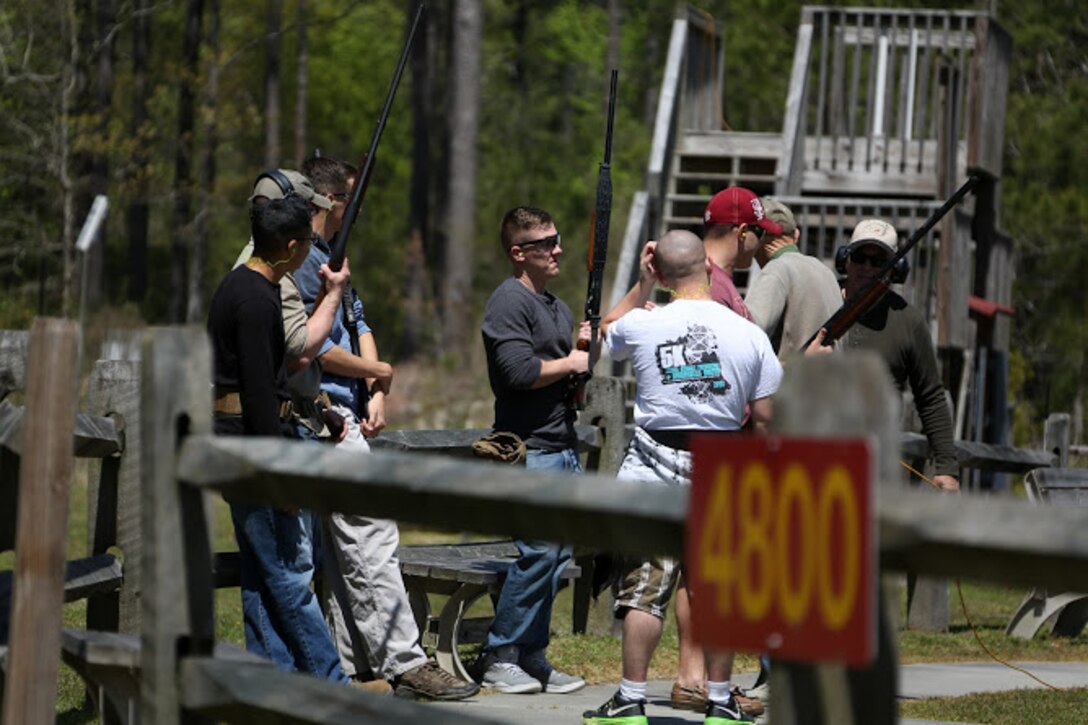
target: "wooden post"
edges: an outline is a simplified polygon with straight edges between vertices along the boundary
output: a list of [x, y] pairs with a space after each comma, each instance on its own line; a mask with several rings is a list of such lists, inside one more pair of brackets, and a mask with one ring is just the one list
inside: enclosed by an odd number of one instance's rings
[[1045, 422], [1044, 437], [1044, 449], [1049, 453], [1055, 456], [1055, 467], [1065, 467], [1068, 463], [1070, 440], [1070, 434], [1071, 416], [1066, 413], [1051, 413]]
[[3, 710], [4, 722], [14, 724], [53, 723], [55, 716], [67, 535], [68, 499], [74, 465], [73, 438], [77, 404], [79, 331], [73, 321], [39, 318], [32, 323], [26, 391], [27, 406], [23, 432], [23, 451], [19, 483], [19, 500], [9, 668], [5, 684]]
[[178, 450], [186, 435], [211, 433], [211, 350], [204, 331], [196, 328], [159, 328], [148, 331], [143, 341], [141, 379], [140, 476], [143, 483], [142, 533], [141, 668], [141, 722], [174, 725], [191, 720], [181, 712], [177, 676], [179, 660], [187, 654], [210, 654], [214, 640], [214, 628], [211, 548], [203, 498], [196, 490], [179, 484], [176, 471]]
[[89, 479], [88, 504], [88, 541], [90, 555], [103, 554], [111, 545], [120, 548], [124, 558], [124, 585], [119, 593], [88, 600], [87, 629], [117, 631], [135, 633], [139, 631], [139, 603], [141, 594], [140, 479], [140, 391], [139, 364], [133, 361], [103, 360], [96, 364], [90, 381], [89, 406], [92, 415], [113, 416], [125, 434], [125, 447], [121, 454], [109, 458], [92, 460]]
[[[897, 471], [899, 400], [892, 387], [886, 364], [873, 353], [845, 353], [824, 358], [798, 360], [787, 367], [785, 380], [775, 397], [774, 433], [785, 435], [825, 436], [869, 436], [873, 442], [873, 481], [882, 482], [902, 480]], [[774, 661], [771, 672], [771, 708], [775, 725], [802, 723], [877, 725], [896, 722], [896, 681], [894, 641], [884, 598], [877, 590], [879, 640], [877, 658], [868, 669], [849, 670], [840, 665], [806, 665]]]
[[615, 377], [594, 377], [587, 384], [587, 406], [581, 414], [579, 422], [599, 427], [600, 445], [595, 465], [586, 467], [599, 473], [613, 475], [618, 471], [628, 442], [626, 431], [626, 407], [623, 381]]

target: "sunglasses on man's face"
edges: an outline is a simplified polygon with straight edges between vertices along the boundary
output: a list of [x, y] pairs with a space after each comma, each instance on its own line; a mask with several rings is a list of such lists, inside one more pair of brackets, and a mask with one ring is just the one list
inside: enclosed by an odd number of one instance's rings
[[888, 259], [888, 255], [880, 252], [868, 253], [861, 249], [856, 249], [850, 253], [850, 260], [855, 264], [859, 265], [868, 264], [871, 266], [879, 268], [884, 266]]
[[747, 227], [748, 231], [754, 234], [758, 239], [762, 239], [764, 235], [765, 231], [762, 227], [750, 223]]
[[534, 240], [523, 242], [516, 245], [522, 248], [533, 247], [537, 247], [549, 253], [561, 245], [561, 235], [557, 233], [549, 236]]

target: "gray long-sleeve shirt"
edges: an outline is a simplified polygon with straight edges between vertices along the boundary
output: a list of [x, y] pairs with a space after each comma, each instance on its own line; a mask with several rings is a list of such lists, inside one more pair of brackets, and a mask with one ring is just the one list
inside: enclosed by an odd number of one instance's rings
[[909, 384], [934, 460], [936, 473], [958, 476], [958, 462], [953, 437], [953, 426], [940, 375], [934, 347], [926, 324], [921, 314], [896, 293], [890, 291], [851, 328], [842, 340], [849, 349], [864, 349], [876, 351], [886, 360], [896, 385], [901, 392]]
[[570, 354], [573, 316], [567, 305], [550, 292], [535, 293], [513, 278], [507, 278], [493, 293], [487, 302], [482, 329], [490, 383], [495, 399], [495, 430], [515, 432], [532, 448], [555, 451], [575, 446], [576, 442], [573, 426], [574, 413], [566, 407], [567, 385], [565, 379], [537, 389], [531, 387], [540, 375], [543, 360], [560, 359]]

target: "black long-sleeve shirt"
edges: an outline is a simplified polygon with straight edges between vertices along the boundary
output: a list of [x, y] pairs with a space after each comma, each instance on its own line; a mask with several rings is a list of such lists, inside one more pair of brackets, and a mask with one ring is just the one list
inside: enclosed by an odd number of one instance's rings
[[223, 280], [213, 296], [209, 312], [207, 329], [211, 339], [214, 357], [214, 383], [219, 391], [238, 391], [241, 400], [242, 414], [240, 421], [216, 416], [216, 433], [258, 436], [281, 436], [279, 404], [288, 398], [285, 365], [285, 339], [279, 286], [244, 265], [233, 269]]

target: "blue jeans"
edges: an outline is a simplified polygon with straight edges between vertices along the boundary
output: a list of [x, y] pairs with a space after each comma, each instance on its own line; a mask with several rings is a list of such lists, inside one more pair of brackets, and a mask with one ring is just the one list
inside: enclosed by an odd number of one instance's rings
[[272, 660], [277, 668], [288, 671], [298, 671], [339, 682], [348, 682], [341, 668], [339, 656], [327, 628], [316, 597], [310, 589], [314, 562], [312, 543], [314, 516], [306, 511], [290, 514], [269, 505], [256, 506], [231, 503], [230, 508], [241, 559], [241, 588], [246, 646], [249, 651]]
[[[508, 645], [516, 645], [524, 651], [530, 652], [546, 648], [550, 639], [550, 624], [553, 602], [558, 590], [560, 575], [572, 555], [572, 547], [537, 541], [515, 541], [521, 556], [511, 565], [495, 608], [495, 616], [488, 635], [487, 648], [491, 650]], [[574, 448], [556, 452], [528, 450], [526, 465], [528, 469], [581, 472], [582, 468]]]

